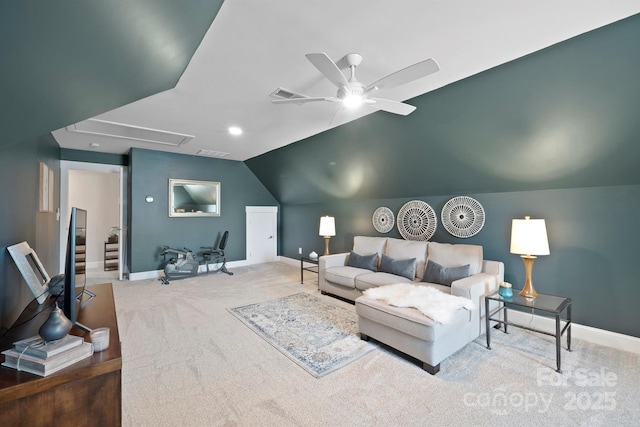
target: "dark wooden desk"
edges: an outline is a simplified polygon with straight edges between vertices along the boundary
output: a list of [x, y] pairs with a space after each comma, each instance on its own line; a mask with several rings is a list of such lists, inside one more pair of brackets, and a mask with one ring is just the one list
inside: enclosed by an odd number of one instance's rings
[[[115, 426], [121, 425], [121, 369], [122, 365], [121, 352], [113, 294], [111, 283], [86, 287], [97, 296], [78, 313], [78, 321], [89, 328], [110, 327], [109, 348], [50, 376], [42, 377], [0, 366], [0, 420], [2, 425], [11, 426], [18, 425], [41, 426], [61, 425], [88, 426], [102, 425]], [[13, 342], [37, 334], [39, 327], [46, 320], [51, 309], [48, 301], [40, 307], [28, 306], [15, 323], [17, 325], [38, 311], [45, 311], [31, 321], [10, 330], [0, 342], [0, 351], [10, 348]], [[70, 334], [84, 336], [86, 341], [90, 341], [89, 334], [74, 327]], [[0, 356], [0, 360], [4, 362], [4, 356]]]

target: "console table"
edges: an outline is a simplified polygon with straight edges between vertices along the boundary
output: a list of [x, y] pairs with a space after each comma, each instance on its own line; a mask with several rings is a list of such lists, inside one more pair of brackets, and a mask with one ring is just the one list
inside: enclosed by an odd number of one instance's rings
[[[121, 425], [121, 371], [122, 363], [120, 342], [111, 283], [86, 287], [97, 296], [78, 312], [78, 321], [89, 328], [110, 327], [109, 348], [51, 375], [43, 377], [0, 366], [0, 419], [3, 425], [11, 426], [16, 425], [42, 426], [61, 425], [86, 426], [102, 425], [115, 426]], [[30, 304], [15, 322], [16, 327], [10, 329], [0, 342], [0, 352], [10, 348], [15, 341], [37, 334], [40, 326], [48, 317], [53, 299], [51, 296], [43, 305]], [[74, 327], [70, 334], [82, 336], [89, 342], [89, 334]], [[36, 313], [40, 313], [32, 320], [20, 325]], [[0, 354], [0, 360], [4, 362], [4, 356]]]
[[[485, 297], [486, 329], [487, 349], [491, 349], [490, 344], [490, 321], [497, 322], [496, 328], [504, 324], [504, 333], [507, 333], [507, 325], [509, 325], [555, 337], [556, 343], [556, 354], [557, 372], [561, 373], [561, 337], [566, 331], [567, 335], [567, 350], [571, 352], [571, 299], [564, 297], [540, 294], [535, 298], [529, 298], [519, 295], [516, 290], [513, 290], [513, 296], [508, 298], [501, 297], [497, 292], [491, 295]], [[545, 331], [514, 323], [508, 321], [508, 317], [507, 308], [516, 307], [530, 309], [533, 311], [540, 311], [554, 316], [555, 320], [555, 334]], [[492, 311], [490, 311], [490, 301], [496, 301], [500, 304]], [[561, 314], [566, 308], [566, 318], [564, 327], [561, 326], [562, 321]], [[499, 318], [491, 317], [500, 312], [503, 313], [504, 320]]]

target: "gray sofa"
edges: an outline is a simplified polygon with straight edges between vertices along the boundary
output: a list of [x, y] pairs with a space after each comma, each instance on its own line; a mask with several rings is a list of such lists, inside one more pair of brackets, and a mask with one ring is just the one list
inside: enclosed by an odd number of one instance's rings
[[[438, 371], [440, 362], [461, 348], [484, 332], [484, 296], [496, 291], [500, 282], [504, 280], [504, 267], [503, 262], [483, 260], [482, 246], [474, 245], [411, 241], [382, 237], [355, 236], [352, 253], [354, 257], [377, 254], [374, 270], [380, 269], [383, 256], [387, 263], [384, 271], [372, 271], [366, 268], [350, 265], [350, 253], [345, 253], [323, 256], [319, 260], [319, 288], [321, 292], [338, 296], [355, 302], [362, 339], [373, 338], [422, 361], [424, 369], [433, 374]], [[400, 308], [363, 296], [363, 290], [392, 284], [405, 283], [434, 287], [444, 292], [472, 300], [475, 306], [473, 310], [460, 309], [455, 315], [452, 323], [444, 325], [434, 321], [413, 308]], [[454, 271], [463, 266], [467, 274], [463, 278], [447, 277], [448, 272]], [[389, 268], [389, 260], [405, 262], [400, 270]], [[424, 271], [436, 265], [439, 269], [440, 275]], [[442, 283], [423, 281], [426, 272], [428, 281], [436, 277]], [[415, 259], [411, 273], [410, 259]]]

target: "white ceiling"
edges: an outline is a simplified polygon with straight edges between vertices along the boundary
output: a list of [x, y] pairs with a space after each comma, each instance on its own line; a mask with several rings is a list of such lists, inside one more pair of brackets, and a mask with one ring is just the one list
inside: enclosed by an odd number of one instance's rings
[[[201, 149], [227, 153], [226, 159], [242, 161], [308, 137], [375, 111], [369, 108], [357, 113], [335, 115], [340, 106], [332, 103], [314, 103], [301, 106], [293, 104], [281, 105], [272, 104], [269, 95], [280, 86], [312, 96], [335, 96], [335, 87], [318, 72], [304, 56], [311, 52], [326, 52], [336, 63], [349, 52], [359, 53], [365, 58], [357, 71], [358, 80], [366, 84], [427, 58], [435, 58], [441, 66], [440, 71], [415, 82], [386, 91], [377, 96], [402, 101], [412, 98], [580, 34], [640, 12], [640, 0], [527, 0], [462, 0], [458, 1], [410, 0], [334, 0], [312, 1], [288, 0], [226, 0], [176, 87], [98, 116], [100, 120], [195, 136], [192, 140], [178, 147], [71, 132], [63, 128], [52, 133], [62, 148], [122, 154], [134, 147], [194, 155]], [[230, 136], [226, 130], [233, 124], [245, 130], [241, 136]]]

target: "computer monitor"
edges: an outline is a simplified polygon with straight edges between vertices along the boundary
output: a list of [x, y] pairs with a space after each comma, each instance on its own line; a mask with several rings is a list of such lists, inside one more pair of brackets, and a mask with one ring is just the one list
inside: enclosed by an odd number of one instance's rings
[[[73, 207], [71, 211], [67, 241], [67, 247], [65, 259], [64, 280], [63, 303], [62, 309], [66, 317], [74, 324], [86, 330], [90, 330], [77, 322], [77, 318], [80, 307], [90, 301], [95, 295], [85, 290], [86, 282], [85, 259], [86, 249], [87, 211], [79, 208]], [[89, 299], [82, 303], [82, 298], [85, 293], [89, 295]], [[78, 265], [81, 259], [83, 264]]]

